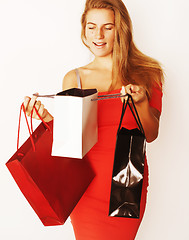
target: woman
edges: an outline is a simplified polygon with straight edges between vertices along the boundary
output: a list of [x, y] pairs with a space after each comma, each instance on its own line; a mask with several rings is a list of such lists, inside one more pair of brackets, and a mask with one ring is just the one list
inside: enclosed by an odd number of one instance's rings
[[[137, 49], [133, 41], [132, 34], [132, 26], [130, 18], [126, 8], [121, 0], [87, 0], [84, 12], [81, 19], [82, 29], [81, 37], [83, 42], [95, 56], [94, 60], [87, 65], [71, 71], [66, 74], [63, 81], [63, 90], [76, 87], [80, 87], [84, 89], [91, 88], [96, 88], [99, 95], [111, 93], [128, 93], [132, 96], [139, 114], [144, 130], [147, 142], [152, 142], [158, 137], [159, 120], [161, 111], [161, 107], [163, 72], [158, 62], [153, 59], [146, 56]], [[121, 240], [133, 240], [135, 237], [143, 216], [145, 208], [148, 182], [148, 169], [146, 159], [145, 164], [141, 206], [140, 219], [135, 219], [111, 217], [108, 216], [111, 181], [115, 147], [116, 136], [122, 105], [120, 99], [112, 99], [98, 102], [98, 124], [99, 128], [98, 137], [98, 142], [87, 154], [88, 161], [90, 161], [96, 173], [95, 178], [75, 208], [71, 215], [71, 219], [75, 234], [77, 240], [108, 240], [117, 238]], [[25, 106], [27, 110], [29, 116], [35, 103], [40, 114], [45, 121], [50, 121], [54, 118], [35, 97], [25, 97]], [[127, 109], [122, 125], [129, 129], [138, 127], [129, 109]], [[34, 113], [33, 117], [38, 118]]]

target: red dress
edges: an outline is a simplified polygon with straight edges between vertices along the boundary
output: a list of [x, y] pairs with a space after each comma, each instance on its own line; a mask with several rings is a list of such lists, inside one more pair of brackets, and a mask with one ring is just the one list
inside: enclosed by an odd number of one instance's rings
[[[116, 139], [116, 135], [121, 114], [122, 107], [122, 103], [120, 99], [111, 99], [109, 100], [104, 100], [98, 101], [98, 142], [87, 154], [88, 161], [89, 161], [94, 169], [96, 176], [79, 202], [75, 208], [71, 215], [71, 222], [73, 226], [75, 235], [77, 240], [113, 240], [117, 239], [122, 240], [134, 240], [145, 210], [147, 192], [148, 182], [148, 169], [147, 162], [145, 159], [144, 175], [141, 202], [141, 208], [140, 219], [133, 219], [108, 216], [109, 210], [109, 203], [114, 155]], [[156, 108], [161, 112], [161, 105], [162, 93], [158, 88], [154, 88], [150, 102], [150, 106]], [[123, 126], [129, 129], [136, 128], [137, 125], [129, 108], [127, 108], [122, 125]], [[121, 89], [112, 91], [110, 93], [119, 93]], [[101, 93], [98, 95], [107, 94], [107, 92]]]

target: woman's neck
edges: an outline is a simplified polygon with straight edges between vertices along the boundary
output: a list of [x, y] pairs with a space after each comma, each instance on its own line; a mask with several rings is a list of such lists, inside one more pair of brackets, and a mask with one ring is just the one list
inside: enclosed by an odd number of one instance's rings
[[92, 62], [94, 67], [99, 69], [104, 70], [112, 71], [112, 67], [113, 63], [111, 55], [104, 57], [95, 57], [94, 61]]

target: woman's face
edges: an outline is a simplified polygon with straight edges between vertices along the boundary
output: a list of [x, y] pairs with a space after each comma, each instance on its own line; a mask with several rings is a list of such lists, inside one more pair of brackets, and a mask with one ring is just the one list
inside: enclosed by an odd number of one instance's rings
[[114, 19], [115, 19], [113, 11], [108, 9], [92, 9], [88, 11], [86, 18], [86, 26], [85, 31], [86, 43], [90, 49], [93, 54], [98, 57], [104, 57], [112, 54], [114, 42], [115, 34], [115, 23]]

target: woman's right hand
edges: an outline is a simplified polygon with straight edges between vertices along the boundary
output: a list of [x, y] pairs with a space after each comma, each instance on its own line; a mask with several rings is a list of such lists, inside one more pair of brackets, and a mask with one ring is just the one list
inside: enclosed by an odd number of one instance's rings
[[[38, 112], [41, 117], [45, 122], [49, 122], [49, 121], [53, 120], [53, 117], [47, 110], [41, 102], [42, 101], [37, 101], [37, 96], [32, 96], [32, 98], [31, 98], [27, 96], [24, 99], [24, 105], [26, 112], [27, 116], [31, 116], [32, 109], [35, 107], [33, 106], [35, 106]], [[40, 119], [35, 110], [33, 110], [32, 117], [33, 118], [37, 119], [38, 120]]]

